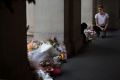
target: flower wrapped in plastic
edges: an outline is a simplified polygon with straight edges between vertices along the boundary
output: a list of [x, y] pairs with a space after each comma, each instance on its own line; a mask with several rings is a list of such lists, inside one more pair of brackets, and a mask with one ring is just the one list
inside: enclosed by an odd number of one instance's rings
[[95, 37], [97, 36], [95, 31], [93, 29], [91, 25], [90, 27], [89, 27], [86, 29], [84, 31], [87, 41], [90, 40], [97, 38]]

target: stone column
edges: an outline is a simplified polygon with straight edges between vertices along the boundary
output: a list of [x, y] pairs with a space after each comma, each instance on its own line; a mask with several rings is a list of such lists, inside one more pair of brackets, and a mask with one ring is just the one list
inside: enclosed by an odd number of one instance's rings
[[8, 80], [34, 80], [32, 79], [33, 75], [32, 72], [30, 70], [30, 65], [27, 58], [27, 52], [26, 29], [26, 1], [24, 0], [15, 0], [17, 1], [11, 0], [12, 1], [7, 1], [10, 3], [6, 4], [1, 1], [0, 2], [0, 7], [1, 5], [0, 12], [0, 32], [1, 36], [0, 47], [0, 77], [5, 79]]

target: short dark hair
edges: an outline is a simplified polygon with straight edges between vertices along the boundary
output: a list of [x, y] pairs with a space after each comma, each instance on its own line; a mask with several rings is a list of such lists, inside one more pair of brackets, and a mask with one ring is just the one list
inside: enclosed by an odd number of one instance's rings
[[101, 6], [99, 3], [98, 8], [102, 8], [103, 9], [104, 8], [102, 4]]
[[81, 26], [81, 33], [84, 34], [84, 30], [87, 28], [87, 24], [86, 23], [82, 23]]
[[83, 30], [87, 28], [87, 25], [84, 21], [81, 25], [81, 27]]

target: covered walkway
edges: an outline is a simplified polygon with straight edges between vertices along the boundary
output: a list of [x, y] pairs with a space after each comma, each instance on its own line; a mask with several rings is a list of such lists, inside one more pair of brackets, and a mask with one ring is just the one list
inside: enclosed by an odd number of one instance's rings
[[87, 47], [84, 52], [80, 53], [80, 55], [78, 55], [68, 60], [68, 63], [65, 64], [63, 68], [64, 70], [63, 69], [63, 74], [55, 79], [58, 80], [120, 80], [120, 30], [118, 31], [113, 31], [108, 33], [108, 37], [103, 39], [101, 38], [97, 38], [97, 39], [92, 41]]

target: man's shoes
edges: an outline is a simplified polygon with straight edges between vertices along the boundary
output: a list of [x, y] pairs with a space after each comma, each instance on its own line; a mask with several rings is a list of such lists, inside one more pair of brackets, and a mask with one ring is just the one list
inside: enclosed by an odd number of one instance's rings
[[106, 38], [106, 32], [102, 32], [102, 33], [101, 37], [104, 38]]
[[100, 37], [100, 33], [97, 33], [97, 37]]
[[106, 38], [106, 35], [103, 35], [100, 37], [105, 38]]

